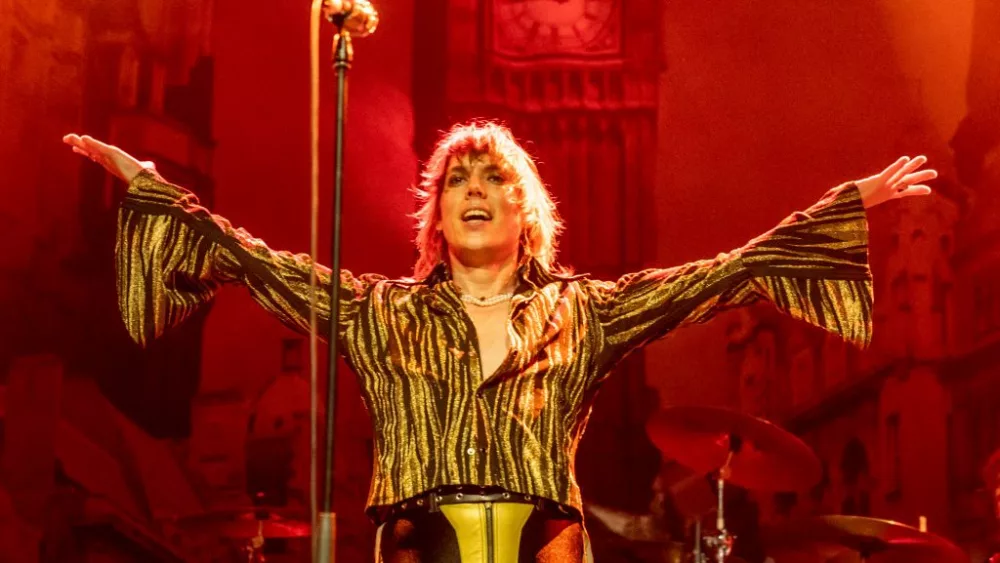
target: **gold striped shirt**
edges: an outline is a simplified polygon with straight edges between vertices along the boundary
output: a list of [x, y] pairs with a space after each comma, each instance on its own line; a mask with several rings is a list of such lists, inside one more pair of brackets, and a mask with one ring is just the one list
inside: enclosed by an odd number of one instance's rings
[[[530, 259], [522, 263], [507, 325], [510, 353], [493, 375], [483, 378], [474, 328], [443, 263], [422, 281], [341, 272], [339, 335], [343, 353], [356, 374], [374, 428], [375, 460], [368, 501], [369, 513], [444, 485], [495, 486], [552, 500], [582, 512], [581, 494], [574, 475], [574, 457], [596, 393], [611, 368], [632, 350], [687, 324], [704, 322], [722, 310], [765, 299], [792, 316], [827, 329], [862, 347], [871, 339], [872, 294], [866, 214], [855, 184], [834, 188], [808, 210], [792, 214], [773, 229], [740, 248], [713, 258], [667, 269], [647, 269], [609, 282], [551, 273]], [[120, 211], [116, 261], [120, 309], [130, 334], [142, 346], [184, 320], [226, 284], [243, 284], [260, 305], [293, 329], [308, 332], [310, 256], [277, 251], [199, 205], [196, 196], [147, 170], [133, 179]], [[318, 313], [321, 330], [328, 330], [329, 306], [321, 298]], [[317, 265], [320, 290], [329, 291], [330, 270]]]

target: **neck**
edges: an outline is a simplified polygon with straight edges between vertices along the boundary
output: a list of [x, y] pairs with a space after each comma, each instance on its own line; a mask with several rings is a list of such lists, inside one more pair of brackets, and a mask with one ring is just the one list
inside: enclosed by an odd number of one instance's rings
[[505, 293], [514, 291], [517, 266], [516, 253], [501, 261], [478, 264], [469, 264], [459, 259], [455, 256], [451, 256], [450, 264], [453, 283], [464, 294], [479, 298], [486, 298]]

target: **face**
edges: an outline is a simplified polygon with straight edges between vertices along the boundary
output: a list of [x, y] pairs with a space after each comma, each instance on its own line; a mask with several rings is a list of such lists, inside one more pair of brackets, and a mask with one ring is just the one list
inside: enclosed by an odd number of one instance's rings
[[510, 201], [510, 192], [515, 180], [493, 156], [485, 155], [452, 156], [449, 160], [440, 194], [440, 220], [438, 228], [443, 234], [452, 260], [456, 259], [469, 266], [481, 266], [517, 259], [522, 222], [520, 208]]

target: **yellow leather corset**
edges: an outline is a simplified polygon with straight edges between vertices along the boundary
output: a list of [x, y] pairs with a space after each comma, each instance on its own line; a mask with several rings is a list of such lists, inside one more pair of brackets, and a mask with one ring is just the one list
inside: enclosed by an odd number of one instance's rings
[[[577, 541], [558, 538], [568, 546], [543, 546], [541, 549], [558, 550], [560, 561], [586, 563], [593, 561], [588, 539], [576, 512], [544, 499], [502, 491], [489, 491], [475, 489], [471, 492], [450, 492], [436, 491], [394, 506], [384, 513], [385, 522], [379, 527], [376, 539], [376, 563], [391, 563], [416, 560], [422, 563], [456, 562], [465, 563], [514, 563], [533, 562], [535, 557], [525, 552], [535, 552], [534, 546], [546, 541], [538, 523], [556, 521], [577, 527], [565, 535], [576, 537]], [[385, 538], [386, 530], [392, 529], [396, 517], [413, 518], [412, 522], [427, 522], [427, 518], [439, 518], [436, 524], [416, 524], [412, 530], [392, 539]], [[529, 545], [525, 545], [525, 534], [530, 536]], [[406, 556], [393, 556], [406, 551]]]

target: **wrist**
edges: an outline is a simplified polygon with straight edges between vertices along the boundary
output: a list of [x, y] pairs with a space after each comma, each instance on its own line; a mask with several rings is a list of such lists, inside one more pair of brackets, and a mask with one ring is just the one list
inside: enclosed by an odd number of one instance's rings
[[127, 183], [132, 183], [142, 172], [149, 171], [155, 173], [156, 171], [155, 164], [151, 161], [136, 161], [134, 170], [126, 177]]

